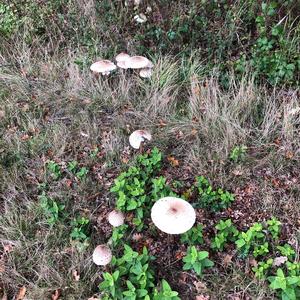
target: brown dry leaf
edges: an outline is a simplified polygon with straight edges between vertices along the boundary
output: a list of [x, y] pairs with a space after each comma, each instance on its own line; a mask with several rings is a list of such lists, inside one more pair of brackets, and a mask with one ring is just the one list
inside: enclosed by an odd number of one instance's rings
[[233, 255], [231, 255], [227, 254], [228, 255], [225, 255], [223, 260], [223, 264], [226, 268], [232, 261]]
[[234, 174], [232, 175], [239, 176], [243, 175], [243, 171], [239, 168], [238, 168], [236, 169], [235, 169], [231, 172]]
[[26, 292], [26, 287], [24, 286], [22, 287], [21, 287], [15, 299], [17, 300], [21, 300], [24, 299]]
[[193, 128], [191, 131], [191, 135], [194, 136], [196, 136], [198, 132], [197, 129]]
[[173, 167], [175, 167], [179, 166], [179, 161], [177, 160], [172, 156], [168, 156], [167, 158], [170, 163]]
[[51, 296], [51, 300], [58, 300], [60, 296], [60, 291], [59, 290], [55, 290], [55, 291]]
[[207, 290], [207, 287], [205, 283], [201, 281], [194, 281], [193, 283], [196, 289], [197, 293], [200, 293]]
[[21, 140], [24, 141], [28, 140], [30, 137], [28, 134], [25, 134], [21, 136]]
[[[0, 274], [5, 272], [5, 266], [4, 257], [2, 256], [0, 256]], [[0, 290], [1, 292], [1, 288], [0, 286]]]
[[161, 127], [165, 127], [167, 124], [165, 121], [161, 120], [159, 122], [159, 126]]
[[209, 300], [210, 298], [210, 296], [206, 295], [197, 295], [195, 300]]
[[255, 267], [257, 267], [258, 263], [257, 262], [254, 258], [251, 258], [249, 261], [250, 266]]
[[66, 181], [66, 186], [69, 188], [71, 188], [72, 184], [72, 180], [68, 179]]
[[295, 156], [294, 155], [291, 151], [287, 151], [285, 155], [287, 159], [291, 159]]
[[288, 259], [286, 256], [279, 256], [281, 257], [276, 257], [273, 262], [273, 266], [279, 266], [285, 263]]
[[75, 281], [79, 281], [80, 280], [80, 276], [77, 270], [73, 270], [72, 273], [73, 277]]

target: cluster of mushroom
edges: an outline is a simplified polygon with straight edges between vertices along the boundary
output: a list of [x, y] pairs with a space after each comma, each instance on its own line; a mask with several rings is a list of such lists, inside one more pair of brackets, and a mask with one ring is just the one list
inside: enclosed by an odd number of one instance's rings
[[[196, 214], [194, 209], [191, 204], [184, 200], [179, 198], [173, 197], [164, 197], [155, 202], [151, 210], [151, 218], [156, 227], [162, 231], [168, 234], [181, 234], [191, 229], [195, 222], [196, 218]], [[93, 253], [93, 260], [96, 265], [101, 265], [103, 266], [109, 264], [112, 258], [112, 253], [110, 249], [107, 245], [103, 244], [96, 247]], [[124, 224], [124, 213], [114, 210], [108, 214], [108, 221], [112, 226], [117, 227]]]
[[135, 69], [139, 70], [139, 75], [143, 78], [149, 78], [152, 73], [153, 64], [148, 58], [141, 56], [130, 56], [126, 53], [122, 52], [115, 57], [116, 64], [109, 60], [100, 60], [96, 62], [91, 65], [90, 70], [97, 74], [99, 73], [103, 75], [108, 75], [118, 67], [122, 69]]

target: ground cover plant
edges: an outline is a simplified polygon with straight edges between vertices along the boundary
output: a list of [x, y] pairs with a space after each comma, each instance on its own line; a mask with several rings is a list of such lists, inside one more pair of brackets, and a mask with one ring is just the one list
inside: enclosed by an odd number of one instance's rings
[[[129, 1], [57, 0], [53, 1], [3, 1], [0, 6], [0, 299], [197, 299], [300, 299], [300, 222], [300, 167], [299, 34], [299, 2], [294, 1]], [[167, 196], [179, 197], [191, 204], [196, 212], [196, 222], [190, 230], [180, 235], [169, 235], [159, 230], [151, 220], [151, 208], [158, 199]], [[95, 76], [89, 69], [91, 64], [100, 59], [113, 59], [121, 50], [133, 55], [145, 55], [154, 65], [151, 78], [140, 78], [135, 71], [118, 69], [107, 76]], [[104, 267], [93, 264], [92, 255], [96, 245], [106, 244], [112, 251], [112, 262]], [[152, 141], [146, 141], [139, 150], [130, 147], [129, 134], [138, 129], [145, 129], [152, 133]], [[112, 227], [106, 218], [114, 208], [125, 215], [124, 225]]]

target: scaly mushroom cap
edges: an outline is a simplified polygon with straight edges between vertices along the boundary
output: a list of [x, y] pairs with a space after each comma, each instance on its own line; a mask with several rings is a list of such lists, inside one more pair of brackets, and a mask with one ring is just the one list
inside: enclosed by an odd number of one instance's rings
[[141, 69], [139, 73], [140, 77], [145, 78], [150, 78], [152, 74], [152, 69], [150, 68], [144, 68], [146, 69]]
[[125, 65], [127, 68], [138, 69], [148, 68], [152, 68], [153, 66], [152, 62], [145, 57], [141, 56], [133, 56], [131, 57], [125, 61]]
[[108, 60], [101, 60], [96, 62], [91, 65], [90, 70], [97, 73], [101, 73], [104, 75], [110, 74], [109, 73], [117, 68], [115, 64], [112, 62]]
[[152, 137], [150, 132], [146, 130], [136, 130], [130, 135], [129, 140], [130, 145], [135, 149], [139, 149], [142, 142], [146, 139], [149, 141], [150, 141]]
[[153, 206], [151, 210], [151, 218], [154, 224], [162, 231], [169, 234], [181, 234], [189, 230], [194, 225], [196, 218], [196, 214], [194, 209], [191, 204], [184, 200], [179, 198], [173, 197], [165, 197], [158, 200]]
[[131, 57], [126, 53], [122, 52], [116, 56], [115, 59], [117, 62], [123, 62], [129, 59]]
[[104, 244], [102, 245], [98, 245], [95, 249], [92, 256], [93, 260], [93, 262], [97, 265], [101, 265], [103, 266], [109, 264], [112, 258], [112, 253], [108, 246]]
[[123, 213], [119, 211], [113, 210], [108, 215], [108, 221], [113, 227], [117, 227], [123, 225], [124, 223], [124, 215]]

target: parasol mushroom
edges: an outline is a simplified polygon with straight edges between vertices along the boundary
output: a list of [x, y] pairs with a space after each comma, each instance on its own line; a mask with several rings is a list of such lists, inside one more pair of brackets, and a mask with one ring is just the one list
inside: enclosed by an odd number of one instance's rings
[[145, 130], [136, 130], [130, 135], [129, 140], [130, 145], [135, 149], [139, 149], [142, 142], [146, 139], [149, 141], [152, 139], [151, 133], [149, 131]]
[[112, 258], [112, 253], [110, 249], [107, 245], [103, 244], [104, 245], [99, 245], [95, 248], [92, 256], [93, 260], [93, 262], [97, 265], [105, 266], [105, 265], [109, 264]]

